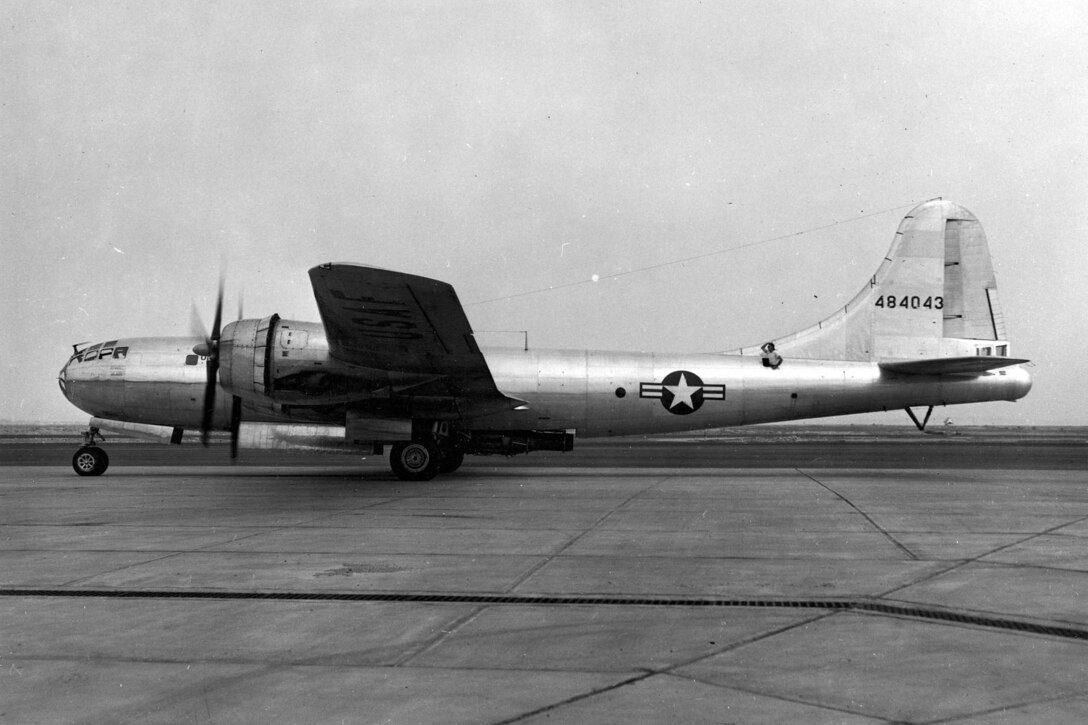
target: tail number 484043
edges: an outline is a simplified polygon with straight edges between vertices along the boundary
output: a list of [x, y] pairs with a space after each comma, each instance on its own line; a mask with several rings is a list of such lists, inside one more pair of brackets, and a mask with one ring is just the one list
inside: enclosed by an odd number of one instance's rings
[[919, 296], [913, 296], [905, 295], [898, 297], [895, 295], [880, 295], [875, 302], [875, 306], [880, 308], [893, 309], [943, 309], [944, 305], [943, 297], [939, 296], [922, 298]]

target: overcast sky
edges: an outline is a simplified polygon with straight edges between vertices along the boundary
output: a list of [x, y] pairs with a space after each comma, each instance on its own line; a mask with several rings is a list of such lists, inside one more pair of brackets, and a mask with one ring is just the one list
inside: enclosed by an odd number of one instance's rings
[[[958, 423], [1048, 425], [1088, 423], [1083, 377], [1088, 356], [1088, 5], [1081, 2], [592, 2], [5, 2], [0, 10], [3, 84], [0, 94], [3, 344], [0, 420], [85, 422], [58, 390], [54, 378], [76, 342], [142, 335], [187, 335], [194, 301], [210, 322], [220, 265], [226, 267], [228, 315], [244, 293], [246, 315], [318, 320], [306, 270], [324, 261], [352, 261], [441, 278], [455, 285], [483, 344], [519, 344], [521, 337], [490, 331], [527, 329], [532, 346], [690, 352], [732, 349], [808, 326], [849, 300], [877, 268], [904, 213], [923, 200], [942, 195], [973, 210], [988, 234], [1014, 355], [1034, 359], [1035, 388], [1024, 401], [940, 409]], [[902, 413], [845, 420], [909, 423]]]

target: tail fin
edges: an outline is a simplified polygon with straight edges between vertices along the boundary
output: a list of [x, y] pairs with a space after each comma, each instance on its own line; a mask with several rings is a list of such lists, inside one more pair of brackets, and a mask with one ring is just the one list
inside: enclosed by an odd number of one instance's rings
[[[1009, 357], [1009, 347], [986, 238], [978, 219], [966, 209], [951, 202], [938, 199], [921, 204], [903, 218], [887, 256], [869, 282], [844, 308], [812, 327], [772, 341], [785, 358], [884, 362], [983, 356]], [[743, 349], [742, 354], [754, 353], [752, 349]]]

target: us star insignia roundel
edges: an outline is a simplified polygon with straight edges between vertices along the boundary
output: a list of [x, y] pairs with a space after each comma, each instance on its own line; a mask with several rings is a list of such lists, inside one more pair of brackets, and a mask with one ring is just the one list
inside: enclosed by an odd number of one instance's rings
[[670, 413], [678, 415], [686, 415], [697, 411], [706, 400], [725, 400], [725, 385], [707, 385], [695, 374], [689, 371], [681, 370], [668, 373], [660, 383], [640, 383], [640, 398], [660, 399], [663, 407]]

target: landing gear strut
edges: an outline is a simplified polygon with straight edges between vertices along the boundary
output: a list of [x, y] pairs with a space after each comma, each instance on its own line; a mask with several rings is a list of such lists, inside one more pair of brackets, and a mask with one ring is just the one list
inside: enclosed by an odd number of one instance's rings
[[105, 440], [97, 427], [91, 426], [82, 435], [85, 444], [77, 450], [72, 459], [72, 467], [79, 476], [100, 476], [109, 466], [109, 457], [103, 449], [95, 445], [96, 438]]

